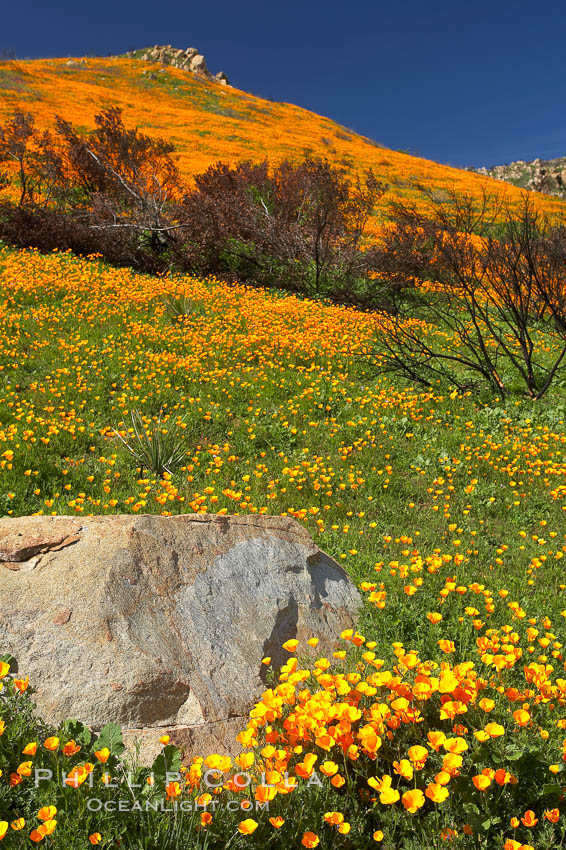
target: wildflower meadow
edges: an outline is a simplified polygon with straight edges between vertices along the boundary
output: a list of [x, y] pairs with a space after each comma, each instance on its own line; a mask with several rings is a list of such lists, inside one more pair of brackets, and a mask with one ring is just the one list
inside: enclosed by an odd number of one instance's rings
[[[500, 848], [504, 850], [549, 850], [563, 845], [565, 836], [564, 767], [566, 757], [565, 590], [562, 559], [566, 550], [566, 408], [563, 376], [538, 403], [512, 391], [504, 398], [442, 385], [424, 389], [382, 372], [387, 317], [315, 300], [180, 275], [148, 276], [104, 265], [99, 258], [4, 248], [0, 251], [0, 406], [0, 507], [3, 515], [149, 513], [275, 514], [294, 517], [308, 528], [317, 544], [345, 567], [366, 600], [356, 629], [341, 633], [333, 656], [319, 656], [315, 634], [304, 645], [287, 641], [288, 661], [277, 671], [264, 659], [269, 684], [238, 737], [243, 752], [234, 758], [208, 752], [186, 764], [165, 734], [153, 766], [124, 751], [120, 729], [110, 723], [97, 735], [73, 719], [49, 728], [33, 710], [33, 683], [9, 656], [0, 661], [0, 839], [6, 848], [167, 848]], [[448, 350], [455, 344], [446, 329], [429, 327]]]

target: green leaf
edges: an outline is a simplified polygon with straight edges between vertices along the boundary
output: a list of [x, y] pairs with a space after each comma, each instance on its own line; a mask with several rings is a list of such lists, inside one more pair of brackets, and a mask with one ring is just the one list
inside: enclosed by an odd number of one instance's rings
[[181, 763], [181, 753], [178, 748], [171, 744], [164, 747], [161, 753], [155, 759], [152, 767], [152, 771], [156, 780], [160, 779], [164, 781], [166, 772], [174, 773], [180, 771]]
[[92, 732], [82, 723], [75, 719], [69, 719], [62, 724], [59, 731], [59, 737], [70, 740], [74, 740], [84, 748], [89, 747], [93, 738]]
[[117, 756], [121, 755], [125, 748], [123, 740], [121, 727], [115, 723], [108, 723], [102, 729], [98, 738], [95, 742], [94, 747], [99, 750], [105, 747], [109, 749], [113, 756]]
[[480, 834], [484, 834], [490, 831], [494, 827], [498, 825], [501, 821], [500, 817], [496, 815], [491, 816], [486, 818], [484, 812], [480, 812], [479, 808], [474, 804], [468, 804], [464, 806], [466, 814], [466, 819], [475, 831]]
[[511, 762], [520, 760], [526, 753], [526, 751], [515, 747], [511, 747], [510, 749], [505, 752], [505, 758]]
[[559, 784], [553, 783], [548, 783], [543, 786], [541, 792], [543, 796], [555, 795], [560, 796], [562, 792], [562, 788]]

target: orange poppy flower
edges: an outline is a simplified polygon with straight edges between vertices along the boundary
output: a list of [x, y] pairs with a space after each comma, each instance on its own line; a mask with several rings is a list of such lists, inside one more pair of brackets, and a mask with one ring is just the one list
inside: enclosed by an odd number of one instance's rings
[[414, 813], [420, 809], [425, 803], [425, 798], [422, 791], [419, 788], [411, 790], [404, 793], [401, 799], [403, 805], [408, 812]]
[[409, 748], [408, 753], [409, 758], [413, 763], [417, 769], [421, 768], [425, 763], [428, 757], [428, 751], [424, 746], [416, 745]]
[[81, 746], [76, 744], [75, 740], [70, 740], [62, 747], [62, 751], [65, 756], [70, 756], [74, 755], [81, 750]]
[[324, 813], [323, 819], [328, 823], [334, 825], [338, 825], [344, 822], [344, 815], [340, 812], [334, 811]]
[[45, 821], [52, 820], [57, 812], [56, 806], [51, 805], [50, 806], [46, 806], [40, 809], [37, 814], [38, 819]]
[[425, 794], [433, 803], [440, 804], [448, 798], [449, 792], [445, 786], [437, 783], [430, 783], [425, 790]]
[[538, 819], [535, 814], [533, 810], [527, 810], [521, 819], [523, 825], [530, 828], [535, 826], [538, 822]]
[[531, 717], [528, 711], [522, 709], [518, 709], [513, 712], [513, 717], [518, 726], [526, 726], [530, 721]]
[[250, 835], [258, 828], [258, 824], [254, 819], [248, 818], [239, 823], [238, 830], [241, 834], [246, 835]]

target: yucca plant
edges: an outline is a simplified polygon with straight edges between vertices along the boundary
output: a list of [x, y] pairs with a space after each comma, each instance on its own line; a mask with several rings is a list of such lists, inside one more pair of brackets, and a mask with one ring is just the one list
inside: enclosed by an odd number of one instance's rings
[[[141, 413], [136, 409], [131, 412], [131, 428], [122, 422], [113, 431], [139, 465], [143, 474], [144, 469], [149, 470], [155, 474], [161, 476], [165, 473], [173, 474], [180, 465], [187, 454], [186, 438], [184, 432], [185, 423], [184, 419], [171, 424], [162, 423], [163, 409], [160, 409], [157, 419], [152, 421], [149, 427], [144, 423]], [[126, 433], [126, 437], [122, 436], [121, 431]]]
[[194, 311], [194, 305], [192, 300], [186, 295], [177, 295], [169, 294], [163, 298], [164, 310], [164, 314], [170, 322], [177, 322], [191, 315]]

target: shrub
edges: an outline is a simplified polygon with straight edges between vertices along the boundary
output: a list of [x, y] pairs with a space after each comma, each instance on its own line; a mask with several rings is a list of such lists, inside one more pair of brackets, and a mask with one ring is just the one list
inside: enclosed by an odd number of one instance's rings
[[0, 208], [0, 237], [9, 244], [24, 248], [32, 246], [46, 253], [56, 250], [65, 251], [69, 250], [78, 255], [85, 256], [99, 254], [107, 261], [116, 266], [133, 268], [141, 272], [157, 274], [166, 270], [167, 262], [163, 254], [157, 254], [140, 239], [140, 234], [133, 230], [125, 228], [93, 228], [88, 221], [81, 217], [51, 209], [29, 209], [4, 203]]
[[[418, 209], [412, 204], [397, 204], [393, 209], [393, 220], [384, 237], [379, 260], [380, 278], [387, 283], [396, 307], [382, 340], [387, 352], [383, 362], [385, 371], [396, 371], [414, 382], [430, 385], [440, 378], [463, 390], [480, 383], [502, 396], [520, 384], [532, 399], [541, 399], [566, 362], [566, 227], [541, 214], [526, 193], [519, 208], [504, 204], [486, 194], [480, 207], [473, 199], [455, 195], [439, 198], [428, 192], [428, 207]], [[408, 286], [413, 286], [411, 300], [404, 297]]]
[[5, 203], [0, 210], [0, 236], [18, 246], [35, 246], [43, 250], [70, 249], [78, 253], [99, 253], [112, 262], [150, 272], [163, 271], [168, 267], [167, 253], [172, 249], [176, 227], [169, 218], [171, 203], [179, 189], [179, 176], [171, 158], [172, 146], [125, 127], [119, 109], [110, 108], [95, 116], [96, 130], [82, 135], [67, 122], [57, 117], [55, 133], [39, 133], [35, 128], [33, 116], [18, 111], [0, 131], [0, 164], [8, 166], [0, 179], [0, 188], [11, 186], [10, 177], [15, 178], [16, 204]]
[[248, 162], [232, 167], [220, 162], [196, 177], [194, 189], [183, 187], [172, 159], [173, 147], [124, 126], [120, 109], [110, 108], [95, 116], [95, 130], [84, 134], [59, 117], [53, 134], [37, 132], [32, 115], [18, 111], [0, 131], [0, 188], [10, 187], [17, 200], [0, 207], [0, 237], [19, 246], [35, 246], [43, 250], [68, 249], [85, 254], [99, 253], [111, 262], [148, 272], [189, 271], [263, 285], [370, 307], [380, 302], [378, 288], [371, 278], [375, 255], [364, 243], [364, 230], [384, 189], [371, 172], [351, 183], [343, 171], [324, 160], [309, 158], [296, 165], [285, 161], [270, 172], [267, 162], [255, 165]]
[[367, 221], [384, 189], [370, 172], [352, 186], [342, 171], [321, 160], [308, 159], [297, 166], [285, 161], [270, 173], [266, 162], [260, 164], [242, 163], [234, 167], [218, 163], [196, 178], [194, 191], [186, 196], [178, 217], [188, 227], [189, 239], [182, 249], [187, 251], [189, 265], [204, 274], [216, 274], [313, 295], [332, 296], [339, 294], [344, 301], [349, 293], [361, 281], [367, 281], [372, 267], [372, 252], [360, 250]]
[[161, 240], [166, 240], [170, 224], [166, 209], [179, 190], [179, 175], [171, 157], [174, 147], [163, 140], [155, 140], [135, 130], [124, 127], [120, 108], [110, 108], [95, 116], [96, 129], [86, 136], [80, 135], [67, 121], [57, 118], [56, 131], [61, 144], [64, 167], [73, 186], [82, 192], [94, 219], [93, 226], [103, 227], [105, 222], [108, 226], [129, 228], [148, 233], [158, 249]]

